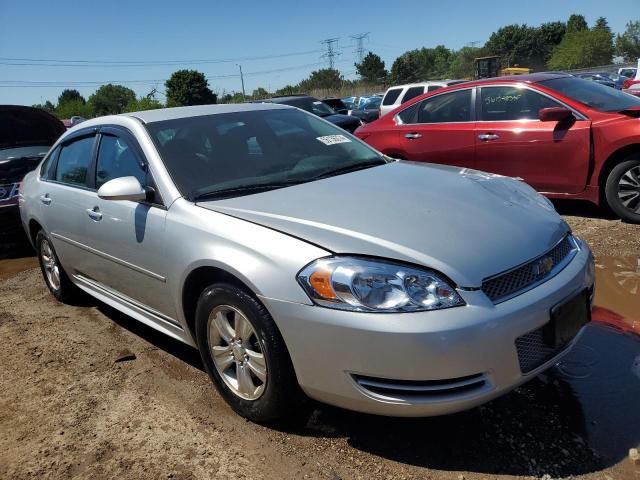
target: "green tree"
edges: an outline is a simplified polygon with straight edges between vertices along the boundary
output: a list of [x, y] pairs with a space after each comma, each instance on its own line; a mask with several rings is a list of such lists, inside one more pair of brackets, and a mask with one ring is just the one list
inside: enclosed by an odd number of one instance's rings
[[275, 95], [282, 96], [289, 95], [293, 95], [300, 92], [296, 86], [289, 85], [287, 85], [283, 87], [277, 90], [276, 89]]
[[64, 89], [58, 98], [58, 105], [71, 101], [79, 101], [83, 103], [87, 103], [84, 98], [77, 90], [73, 89]]
[[626, 24], [625, 32], [622, 35], [618, 34], [615, 43], [616, 53], [624, 58], [627, 62], [636, 62], [640, 56], [640, 21], [631, 21]]
[[553, 52], [548, 64], [549, 68], [553, 70], [568, 70], [572, 69], [592, 67], [611, 63], [613, 54], [613, 47], [610, 34], [606, 30], [593, 28], [592, 30], [584, 30], [567, 33], [563, 40]]
[[255, 89], [254, 90], [251, 95], [251, 98], [255, 100], [268, 98], [270, 95], [268, 91], [264, 88], [263, 87], [259, 87]]
[[47, 100], [44, 104], [37, 104], [31, 105], [35, 108], [39, 108], [51, 113], [55, 113], [55, 106], [51, 101]]
[[298, 86], [299, 90], [307, 91], [315, 89], [339, 89], [342, 85], [343, 78], [339, 71], [335, 69], [327, 68], [313, 71], [308, 78], [300, 82]]
[[504, 66], [513, 66], [517, 65], [529, 67], [538, 67], [544, 64], [545, 59], [544, 57], [545, 53], [541, 48], [541, 37], [538, 29], [524, 25], [508, 25], [499, 29], [491, 35], [489, 39], [485, 45], [485, 49], [491, 54], [499, 56], [503, 60]]
[[130, 101], [125, 108], [125, 112], [131, 112], [149, 110], [164, 108], [163, 107], [162, 103], [155, 99], [150, 96], [146, 96]]
[[100, 87], [94, 94], [89, 97], [88, 103], [91, 105], [96, 116], [114, 114], [118, 114], [124, 112], [128, 104], [136, 99], [134, 91], [121, 85], [106, 84]]
[[537, 46], [540, 50], [540, 54], [537, 59], [536, 67], [543, 67], [549, 60], [555, 47], [560, 44], [566, 33], [567, 28], [565, 23], [556, 21], [542, 24], [536, 29], [536, 34], [538, 39]]
[[66, 119], [76, 116], [80, 116], [86, 118], [90, 118], [94, 116], [94, 112], [91, 104], [79, 99], [70, 99], [58, 104], [55, 111], [56, 114], [59, 118]]
[[385, 64], [381, 57], [370, 51], [363, 59], [361, 63], [354, 64], [356, 70], [362, 81], [369, 83], [380, 83], [384, 81], [388, 74], [387, 70], [385, 68]]
[[482, 48], [470, 47], [464, 47], [459, 50], [452, 53], [449, 68], [448, 77], [461, 79], [468, 78], [473, 76], [473, 69], [474, 59], [479, 57], [484, 56]]
[[195, 70], [180, 70], [173, 73], [169, 79], [165, 82], [167, 101], [167, 106], [182, 106], [197, 105], [216, 104], [217, 97], [212, 91], [204, 74]]
[[584, 16], [576, 14], [572, 14], [569, 18], [567, 22], [567, 26], [566, 31], [568, 33], [573, 33], [588, 30], [588, 25]]
[[394, 84], [402, 84], [414, 82], [420, 80], [420, 60], [416, 50], [412, 50], [404, 53], [395, 59], [392, 65], [390, 74], [391, 82]]

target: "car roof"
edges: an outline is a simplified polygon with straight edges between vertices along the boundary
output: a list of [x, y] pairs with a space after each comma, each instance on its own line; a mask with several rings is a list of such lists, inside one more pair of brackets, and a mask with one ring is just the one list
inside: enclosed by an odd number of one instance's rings
[[279, 105], [268, 103], [246, 103], [242, 104], [229, 104], [177, 107], [126, 113], [121, 115], [136, 118], [145, 123], [149, 123], [190, 117], [242, 112], [263, 110], [282, 109], [293, 108], [285, 105]]
[[570, 78], [572, 75], [556, 72], [542, 72], [525, 75], [514, 75], [488, 78], [470, 81], [463, 84], [455, 85], [455, 87], [465, 87], [497, 83], [536, 83], [557, 78]]
[[465, 80], [447, 79], [442, 80], [437, 80], [418, 82], [400, 85], [396, 85], [389, 87], [387, 91], [392, 89], [407, 88], [424, 86], [443, 85], [447, 85], [451, 82], [466, 82]]

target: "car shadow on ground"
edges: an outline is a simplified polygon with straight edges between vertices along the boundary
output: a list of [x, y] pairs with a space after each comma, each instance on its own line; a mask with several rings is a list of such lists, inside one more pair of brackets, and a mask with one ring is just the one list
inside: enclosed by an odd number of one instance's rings
[[[568, 477], [602, 470], [619, 462], [627, 453], [623, 447], [612, 457], [602, 457], [588, 445], [585, 419], [580, 404], [570, 384], [552, 368], [546, 373], [508, 394], [485, 405], [466, 412], [433, 418], [392, 418], [362, 414], [312, 402], [309, 415], [295, 421], [269, 427], [294, 435], [324, 438], [345, 438], [352, 448], [386, 459], [418, 467], [450, 471], [467, 471], [488, 474], [499, 474]], [[203, 365], [197, 350], [154, 330], [103, 304], [97, 303], [99, 310], [118, 325], [204, 373]]]
[[590, 202], [585, 201], [558, 199], [551, 199], [558, 213], [562, 215], [604, 219], [609, 220], [616, 220], [618, 218], [612, 211], [605, 207], [601, 207]]

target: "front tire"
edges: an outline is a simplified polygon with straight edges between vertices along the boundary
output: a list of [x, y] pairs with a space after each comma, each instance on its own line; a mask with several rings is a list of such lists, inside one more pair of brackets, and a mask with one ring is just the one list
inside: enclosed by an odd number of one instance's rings
[[605, 189], [605, 194], [607, 202], [612, 211], [624, 221], [631, 223], [640, 223], [640, 154], [634, 154], [613, 168], [607, 178]]
[[74, 304], [82, 295], [81, 290], [75, 285], [71, 281], [61, 265], [50, 239], [42, 229], [36, 235], [35, 244], [42, 275], [49, 290], [58, 301], [68, 304]]
[[219, 393], [235, 412], [248, 419], [259, 423], [281, 421], [304, 404], [303, 395], [299, 387], [285, 343], [270, 315], [263, 305], [245, 291], [230, 284], [218, 283], [206, 288], [200, 296], [196, 311], [196, 339], [205, 368]]

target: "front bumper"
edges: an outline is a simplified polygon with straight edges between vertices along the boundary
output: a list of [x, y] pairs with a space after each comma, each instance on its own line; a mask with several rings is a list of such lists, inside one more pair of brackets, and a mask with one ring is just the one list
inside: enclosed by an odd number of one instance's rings
[[430, 312], [390, 314], [351, 312], [261, 298], [271, 313], [285, 340], [301, 387], [307, 395], [322, 402], [357, 411], [390, 416], [427, 416], [447, 414], [471, 408], [507, 392], [530, 379], [554, 363], [576, 343], [581, 331], [565, 349], [527, 374], [522, 373], [515, 343], [517, 338], [541, 327], [549, 321], [551, 308], [585, 289], [593, 288], [593, 258], [588, 247], [583, 244], [574, 259], [558, 274], [539, 286], [503, 303], [494, 305], [482, 291], [459, 291], [468, 306]]

